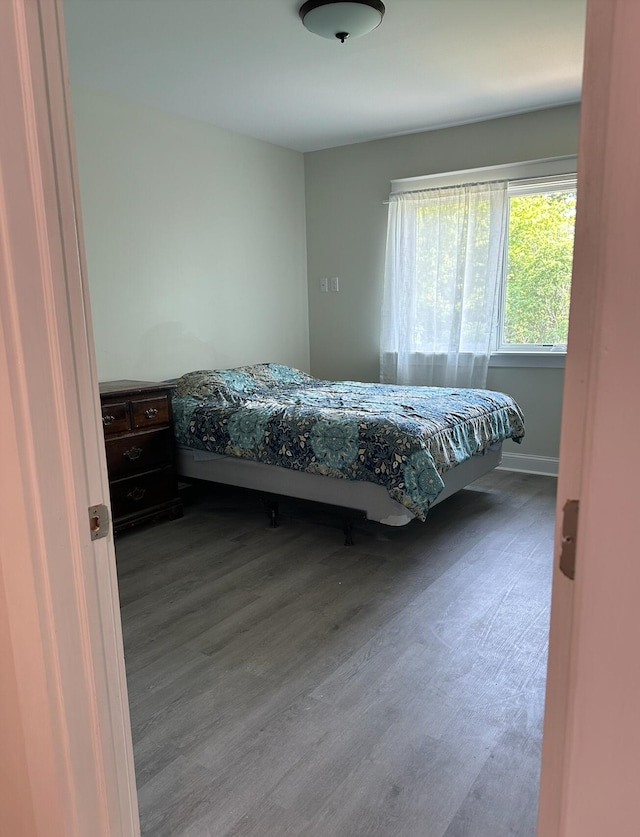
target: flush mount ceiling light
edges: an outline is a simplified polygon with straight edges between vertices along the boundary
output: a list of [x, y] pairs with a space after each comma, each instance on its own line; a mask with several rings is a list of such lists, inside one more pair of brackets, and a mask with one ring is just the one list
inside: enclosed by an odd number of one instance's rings
[[301, 6], [299, 13], [304, 26], [310, 31], [322, 37], [330, 39], [337, 39], [344, 43], [347, 38], [360, 37], [378, 27], [382, 21], [385, 11], [385, 5], [377, 0], [309, 0]]

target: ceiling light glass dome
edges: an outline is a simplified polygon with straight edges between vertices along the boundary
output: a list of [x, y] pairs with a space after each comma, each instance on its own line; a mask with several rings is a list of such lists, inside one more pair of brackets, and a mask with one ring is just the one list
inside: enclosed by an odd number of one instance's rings
[[385, 11], [385, 5], [377, 0], [309, 0], [301, 6], [299, 13], [305, 27], [310, 31], [322, 37], [333, 40], [337, 39], [344, 43], [347, 38], [356, 38], [368, 33], [381, 24]]

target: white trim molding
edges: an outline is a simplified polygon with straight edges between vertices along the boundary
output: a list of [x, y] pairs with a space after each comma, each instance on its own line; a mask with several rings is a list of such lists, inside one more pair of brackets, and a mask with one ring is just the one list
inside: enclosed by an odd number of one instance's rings
[[391, 194], [418, 191], [436, 188], [443, 188], [473, 181], [486, 181], [530, 179], [558, 175], [575, 175], [577, 167], [577, 156], [572, 154], [564, 156], [469, 169], [443, 173], [441, 172], [415, 177], [391, 180]]
[[557, 477], [558, 473], [559, 459], [554, 457], [504, 452], [502, 458], [502, 462], [498, 469], [502, 470]]
[[560, 368], [564, 369], [566, 360], [566, 352], [550, 351], [528, 352], [512, 352], [504, 351], [492, 353], [489, 360], [489, 368], [533, 367], [544, 368]]

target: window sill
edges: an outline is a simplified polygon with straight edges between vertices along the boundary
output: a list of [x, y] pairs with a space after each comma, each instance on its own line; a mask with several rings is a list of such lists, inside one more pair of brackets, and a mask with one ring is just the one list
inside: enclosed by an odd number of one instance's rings
[[564, 368], [565, 364], [566, 352], [496, 352], [491, 354], [489, 362], [489, 368], [500, 367], [525, 367], [548, 368]]

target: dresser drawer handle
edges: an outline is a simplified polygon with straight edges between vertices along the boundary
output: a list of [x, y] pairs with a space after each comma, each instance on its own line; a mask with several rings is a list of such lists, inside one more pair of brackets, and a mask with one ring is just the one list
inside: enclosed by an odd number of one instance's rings
[[106, 415], [102, 417], [102, 421], [104, 426], [108, 426], [115, 422], [116, 418], [115, 416], [111, 415]]
[[134, 501], [138, 501], [142, 500], [145, 495], [146, 491], [144, 488], [137, 487], [130, 491], [127, 495], [128, 498]]
[[147, 418], [150, 419], [154, 418], [158, 413], [158, 409], [154, 408], [148, 408], [144, 413]]
[[132, 447], [125, 451], [124, 451], [123, 455], [132, 461], [136, 460], [140, 457], [143, 452], [143, 449], [136, 447]]

